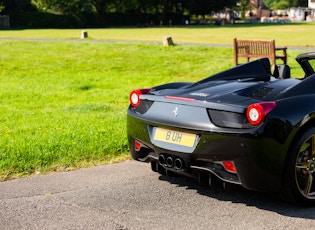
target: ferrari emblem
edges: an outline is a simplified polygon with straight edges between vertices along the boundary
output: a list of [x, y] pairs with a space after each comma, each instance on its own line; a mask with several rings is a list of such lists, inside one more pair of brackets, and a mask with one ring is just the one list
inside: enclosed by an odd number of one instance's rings
[[179, 113], [178, 111], [178, 107], [174, 107], [176, 108], [173, 110], [174, 117], [177, 117]]

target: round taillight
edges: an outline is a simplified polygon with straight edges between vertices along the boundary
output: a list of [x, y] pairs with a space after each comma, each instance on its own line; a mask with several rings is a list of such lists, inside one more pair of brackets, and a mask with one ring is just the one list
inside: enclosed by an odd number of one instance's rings
[[263, 118], [263, 114], [262, 113], [263, 109], [261, 105], [259, 104], [253, 104], [249, 106], [247, 110], [247, 118], [249, 122], [253, 125], [257, 125], [260, 124]]
[[140, 103], [140, 99], [141, 91], [139, 90], [135, 90], [131, 92], [130, 95], [130, 103], [133, 107], [137, 107]]
[[247, 116], [247, 120], [253, 125], [257, 125], [261, 124], [266, 116], [276, 105], [276, 103], [274, 102], [261, 102], [263, 103], [258, 103], [250, 105], [247, 109], [246, 116]]
[[143, 88], [145, 89], [140, 89], [132, 91], [130, 94], [130, 102], [131, 106], [136, 107], [139, 105], [141, 101], [140, 96], [143, 94], [148, 94], [151, 90], [151, 88]]

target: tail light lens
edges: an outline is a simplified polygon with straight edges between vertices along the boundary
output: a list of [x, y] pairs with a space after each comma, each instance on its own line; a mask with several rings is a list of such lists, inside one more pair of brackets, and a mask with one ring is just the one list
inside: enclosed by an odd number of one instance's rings
[[135, 90], [130, 93], [130, 102], [131, 106], [136, 107], [140, 104], [141, 100], [140, 101], [140, 97], [142, 94], [146, 94], [150, 92], [152, 90], [150, 89], [137, 89], [139, 90]]
[[247, 115], [247, 120], [253, 125], [257, 125], [261, 124], [266, 116], [276, 105], [276, 103], [274, 102], [263, 102], [261, 103], [252, 104], [247, 108], [246, 117]]

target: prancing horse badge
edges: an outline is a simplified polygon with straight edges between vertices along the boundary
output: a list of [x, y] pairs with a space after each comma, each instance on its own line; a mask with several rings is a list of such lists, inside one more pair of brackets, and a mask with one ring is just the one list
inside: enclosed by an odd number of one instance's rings
[[179, 113], [178, 108], [179, 107], [175, 107], [175, 109], [173, 111], [174, 117], [177, 117]]

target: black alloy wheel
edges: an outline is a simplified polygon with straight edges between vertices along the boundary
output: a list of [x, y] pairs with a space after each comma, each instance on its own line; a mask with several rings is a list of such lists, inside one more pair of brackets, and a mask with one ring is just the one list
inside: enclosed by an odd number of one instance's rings
[[303, 133], [297, 140], [293, 148], [288, 157], [288, 161], [286, 163], [283, 182], [284, 180], [283, 194], [286, 199], [294, 203], [309, 206], [315, 205], [315, 140], [315, 128], [310, 128]]

